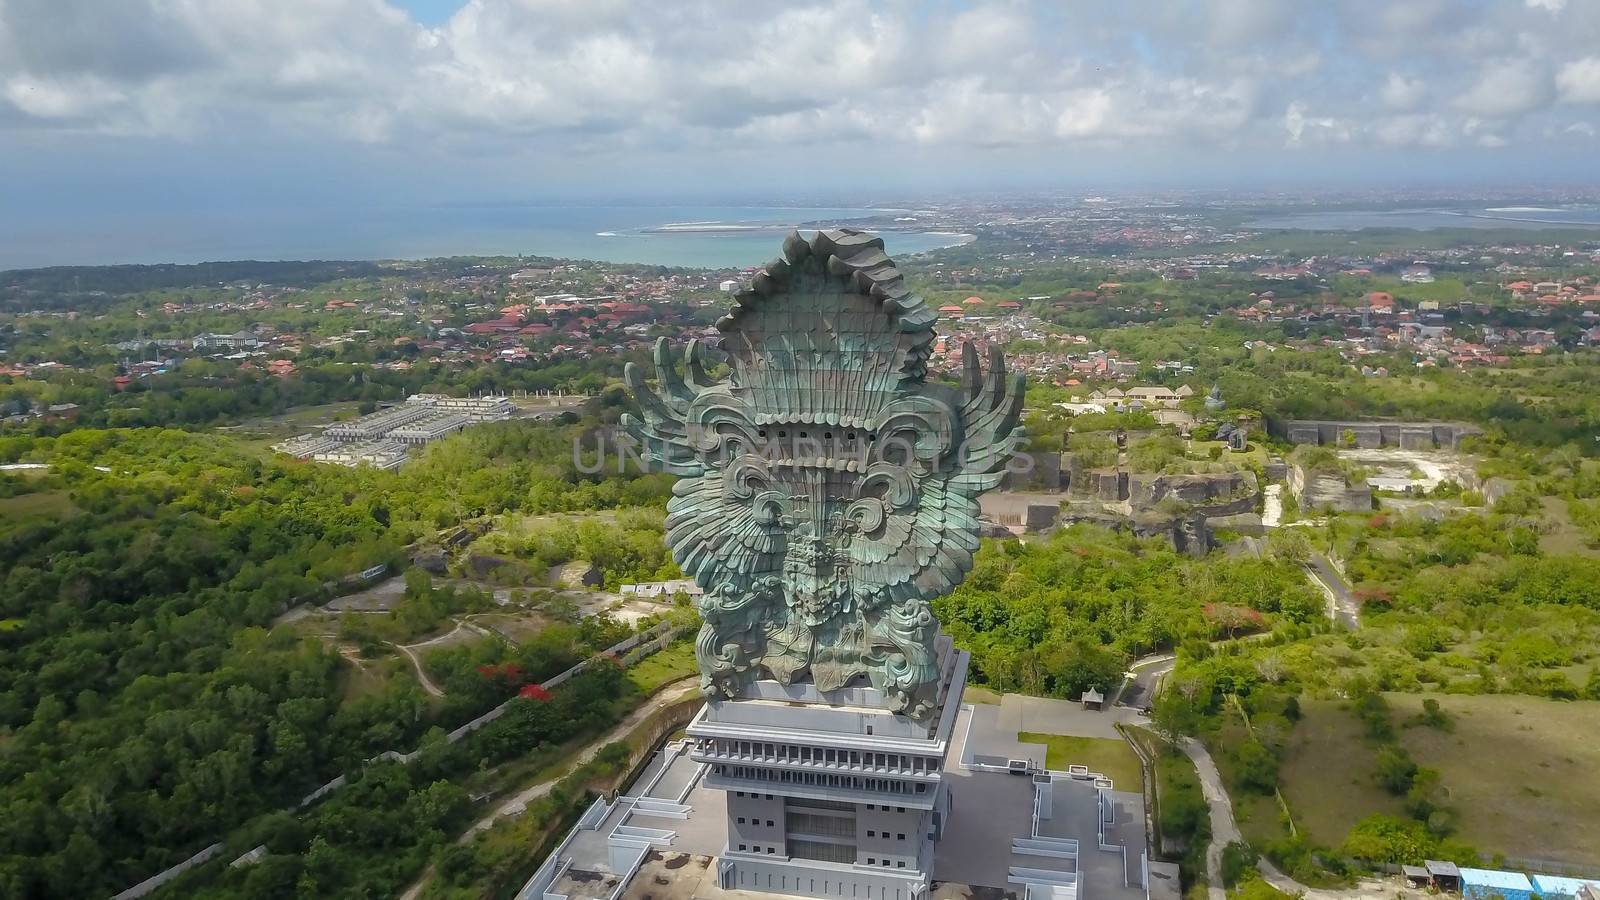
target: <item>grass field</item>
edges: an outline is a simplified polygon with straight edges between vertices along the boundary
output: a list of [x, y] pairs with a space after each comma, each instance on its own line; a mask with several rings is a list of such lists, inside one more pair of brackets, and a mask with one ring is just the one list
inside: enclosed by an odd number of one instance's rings
[[[1401, 739], [1420, 765], [1438, 768], [1454, 803], [1461, 811], [1461, 838], [1483, 852], [1593, 864], [1600, 837], [1600, 739], [1600, 703], [1555, 701], [1513, 695], [1435, 695], [1444, 710], [1455, 718], [1453, 734], [1429, 728], [1406, 728]], [[1420, 711], [1423, 695], [1388, 695], [1398, 722]]]
[[77, 509], [70, 499], [66, 491], [42, 491], [0, 499], [0, 519], [18, 519], [42, 517], [64, 517], [75, 513]]
[[1588, 533], [1573, 522], [1566, 501], [1557, 497], [1542, 497], [1541, 502], [1541, 523], [1546, 530], [1539, 536], [1539, 549], [1546, 554], [1559, 554], [1568, 553], [1594, 556], [1596, 552], [1590, 545]]
[[669, 682], [694, 674], [696, 670], [693, 640], [683, 639], [675, 642], [664, 649], [641, 660], [627, 670], [629, 679], [643, 691], [648, 693]]
[[[1401, 741], [1420, 766], [1437, 769], [1460, 816], [1459, 838], [1483, 853], [1581, 862], [1592, 861], [1593, 848], [1600, 846], [1600, 776], [1600, 742], [1600, 703], [1554, 701], [1518, 695], [1456, 695], [1387, 694]], [[1403, 804], [1373, 781], [1376, 753], [1355, 716], [1333, 700], [1302, 700], [1303, 719], [1291, 733], [1280, 769], [1280, 784], [1299, 828], [1319, 844], [1336, 845], [1359, 819], [1376, 812], [1404, 817]], [[1242, 813], [1241, 829], [1252, 841], [1283, 834], [1268, 797], [1264, 803], [1236, 793], [1236, 813]], [[1454, 720], [1454, 731], [1401, 726], [1418, 713], [1426, 696], [1433, 696]]]
[[1302, 700], [1303, 720], [1291, 731], [1280, 769], [1280, 787], [1295, 818], [1296, 825], [1318, 843], [1331, 846], [1340, 843], [1357, 820], [1376, 812], [1404, 816], [1401, 800], [1387, 793], [1374, 780], [1377, 748], [1366, 740], [1361, 722], [1334, 700]]
[[1047, 748], [1046, 764], [1050, 769], [1065, 770], [1071, 765], [1083, 765], [1093, 772], [1098, 772], [1110, 777], [1119, 790], [1138, 791], [1142, 785], [1142, 767], [1136, 754], [1123, 740], [1115, 739], [1052, 735], [1033, 732], [1021, 732], [1017, 738], [1023, 742], [1044, 744]]

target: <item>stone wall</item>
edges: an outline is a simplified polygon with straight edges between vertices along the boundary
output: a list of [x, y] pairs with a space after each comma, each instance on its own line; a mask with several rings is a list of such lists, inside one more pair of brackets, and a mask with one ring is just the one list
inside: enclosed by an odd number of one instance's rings
[[1274, 420], [1268, 422], [1270, 432], [1294, 444], [1341, 445], [1347, 433], [1354, 438], [1354, 445], [1361, 448], [1397, 447], [1409, 450], [1439, 449], [1458, 449], [1463, 437], [1482, 433], [1480, 427], [1467, 423], [1412, 421], [1361, 420]]
[[1064, 488], [1063, 454], [1052, 452], [1028, 453], [1028, 457], [1032, 462], [1032, 468], [1026, 472], [1016, 472], [1008, 470], [1003, 481], [1002, 489], [1010, 491], [1058, 491]]

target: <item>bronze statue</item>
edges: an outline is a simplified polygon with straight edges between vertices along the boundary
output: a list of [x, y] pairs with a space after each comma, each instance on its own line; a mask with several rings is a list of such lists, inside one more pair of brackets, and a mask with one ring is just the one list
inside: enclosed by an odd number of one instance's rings
[[717, 324], [733, 369], [726, 381], [708, 378], [696, 341], [683, 352], [684, 374], [664, 339], [655, 347], [656, 390], [630, 364], [625, 377], [641, 413], [623, 420], [652, 465], [681, 476], [668, 507], [667, 540], [679, 566], [705, 589], [696, 655], [707, 695], [737, 697], [746, 682], [766, 675], [788, 684], [808, 676], [826, 693], [865, 675], [899, 713], [922, 719], [937, 701], [939, 672], [932, 645], [939, 628], [928, 601], [951, 590], [969, 571], [979, 543], [979, 494], [998, 485], [1021, 439], [1022, 375], [1008, 377], [999, 350], [991, 350], [986, 374], [972, 345], [965, 345], [959, 388], [925, 380], [937, 315], [908, 290], [878, 237], [843, 228], [822, 231], [808, 242], [796, 231], [784, 240], [783, 257], [765, 266]]

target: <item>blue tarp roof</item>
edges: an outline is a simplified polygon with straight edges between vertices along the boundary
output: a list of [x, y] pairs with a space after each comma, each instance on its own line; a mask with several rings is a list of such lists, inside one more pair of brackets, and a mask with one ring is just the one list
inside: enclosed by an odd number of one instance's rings
[[1521, 873], [1497, 870], [1488, 870], [1462, 867], [1460, 872], [1464, 885], [1478, 885], [1500, 890], [1532, 892], [1533, 887], [1527, 876]]
[[1556, 894], [1575, 896], [1580, 887], [1587, 884], [1600, 890], [1600, 880], [1587, 879], [1535, 874], [1531, 877], [1539, 893], [1546, 896]]

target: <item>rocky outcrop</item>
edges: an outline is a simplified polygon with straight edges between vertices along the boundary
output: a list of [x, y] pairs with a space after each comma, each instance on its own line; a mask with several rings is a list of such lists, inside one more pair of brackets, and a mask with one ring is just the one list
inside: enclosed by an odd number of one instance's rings
[[1352, 482], [1337, 471], [1309, 470], [1298, 464], [1290, 466], [1288, 483], [1302, 510], [1309, 512], [1328, 510], [1336, 512], [1363, 512], [1372, 510], [1373, 496], [1371, 486], [1364, 481]]
[[448, 575], [448, 557], [443, 548], [435, 546], [421, 547], [412, 554], [412, 563], [419, 568], [434, 575]]

